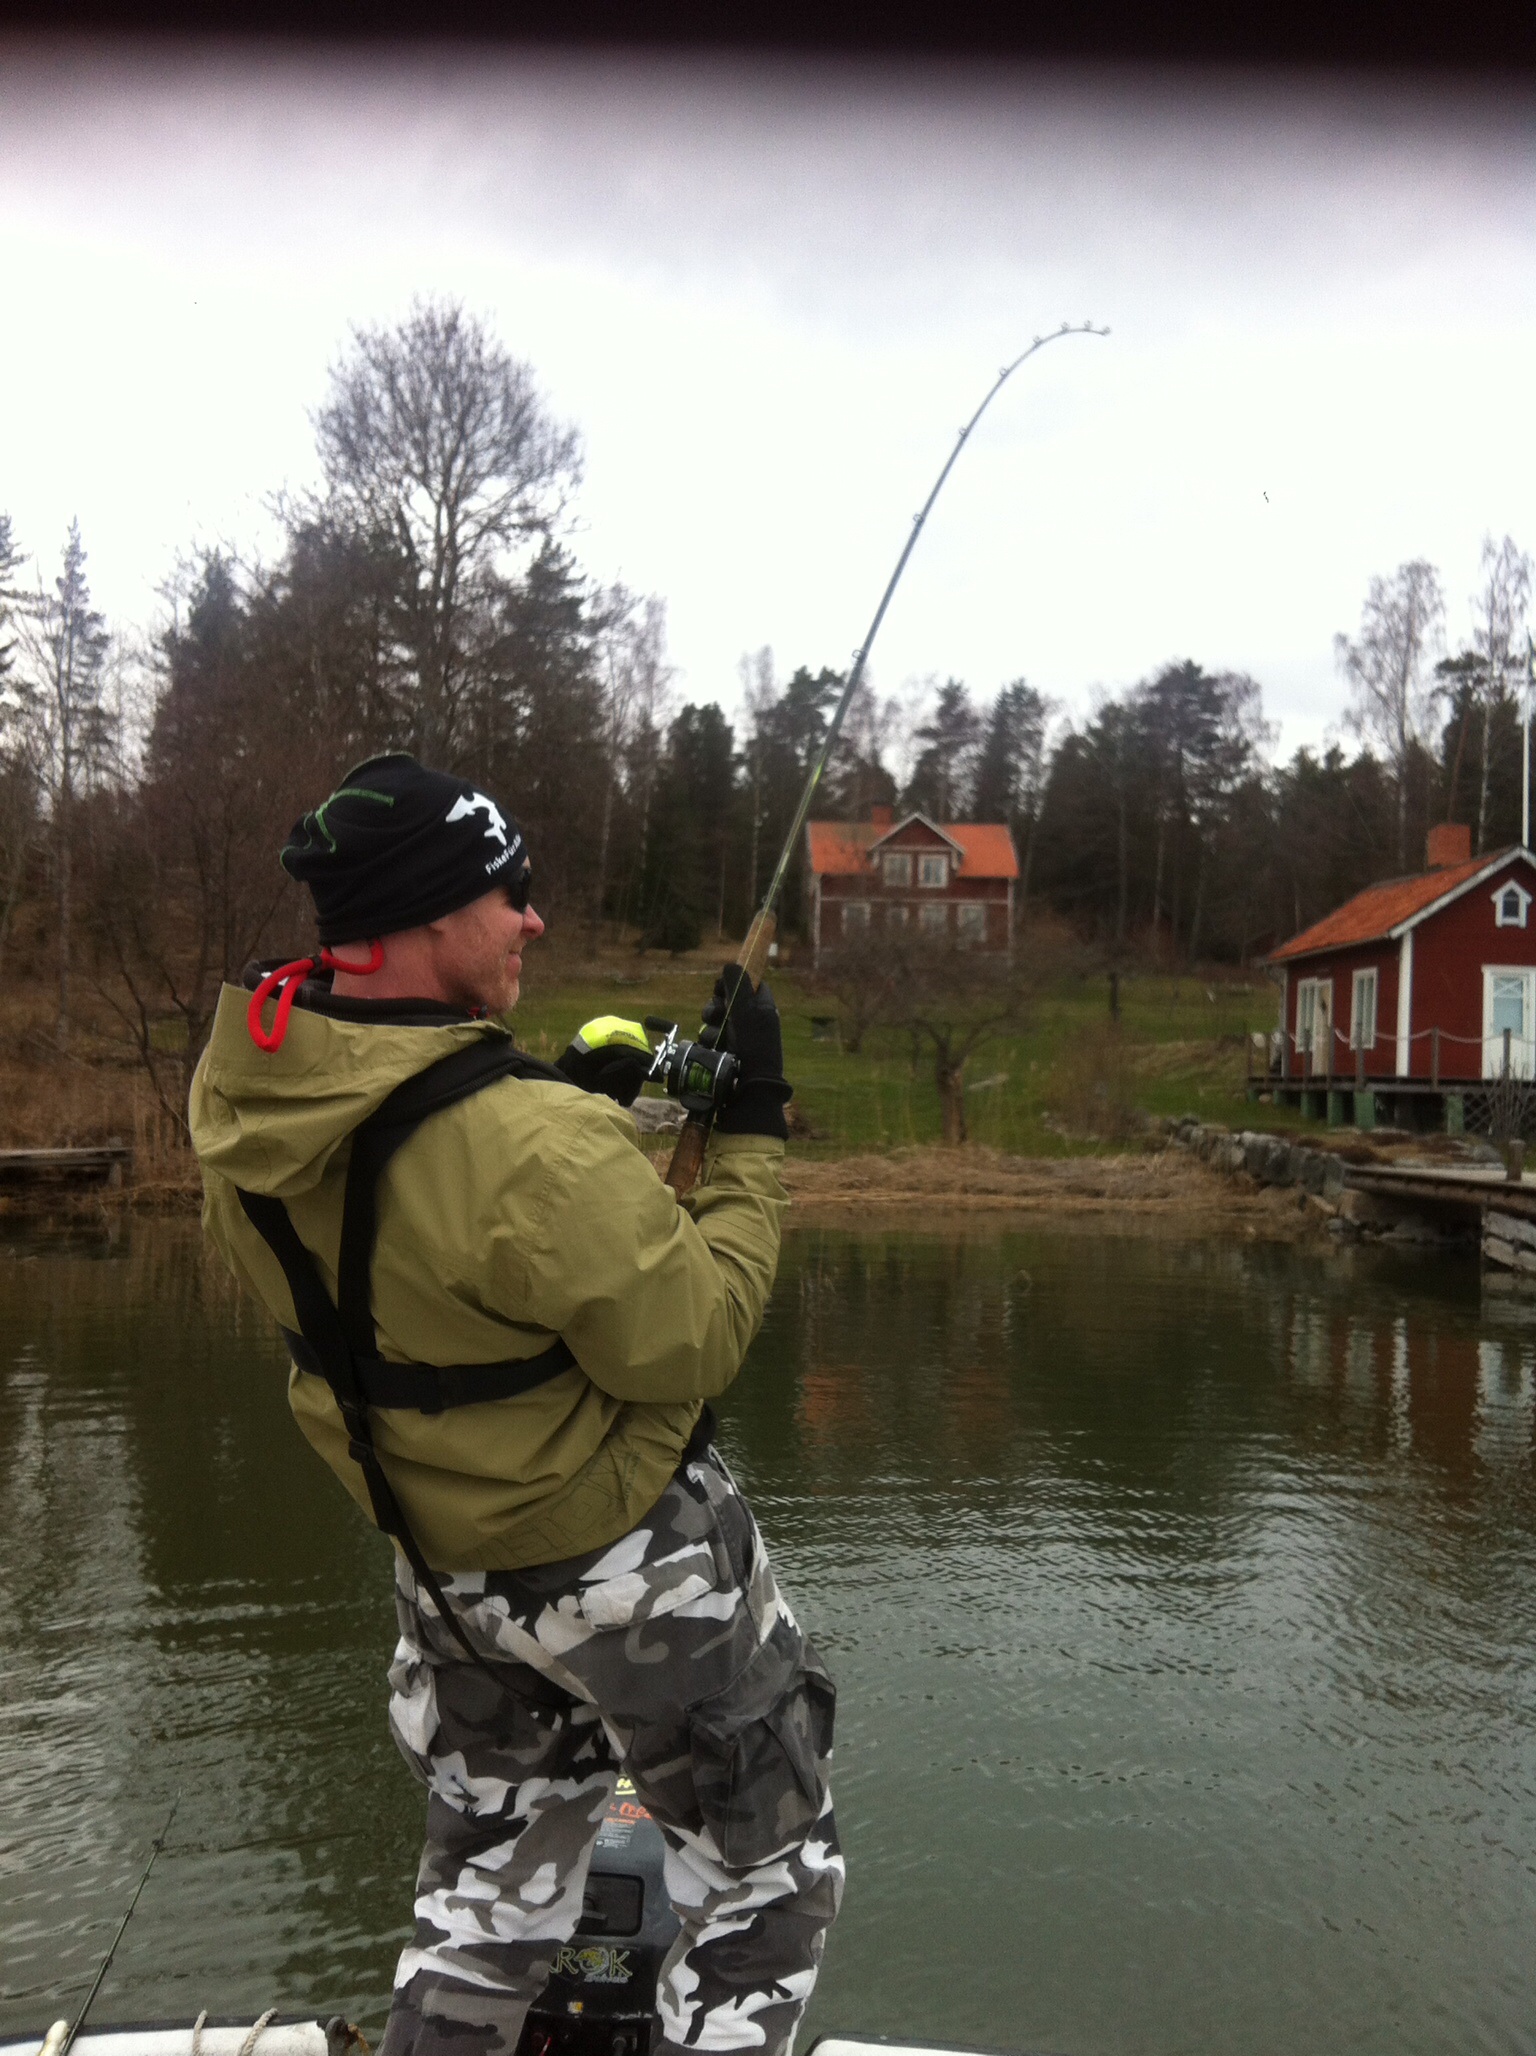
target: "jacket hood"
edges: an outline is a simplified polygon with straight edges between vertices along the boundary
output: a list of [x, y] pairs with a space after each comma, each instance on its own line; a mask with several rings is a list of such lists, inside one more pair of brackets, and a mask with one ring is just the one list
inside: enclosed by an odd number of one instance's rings
[[348, 1021], [295, 1005], [283, 1045], [269, 1054], [255, 1047], [246, 1029], [249, 993], [226, 983], [221, 992], [210, 1040], [192, 1079], [189, 1114], [193, 1144], [202, 1165], [248, 1191], [288, 1199], [318, 1186], [335, 1151], [398, 1084], [454, 1050], [484, 1039], [509, 1039], [494, 1022], [467, 1020], [418, 1025], [387, 1021]]

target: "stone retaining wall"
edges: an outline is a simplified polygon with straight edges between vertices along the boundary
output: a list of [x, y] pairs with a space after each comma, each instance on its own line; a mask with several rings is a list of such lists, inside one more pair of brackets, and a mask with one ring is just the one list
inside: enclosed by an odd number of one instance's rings
[[[1337, 1152], [1310, 1147], [1274, 1133], [1226, 1130], [1188, 1116], [1166, 1123], [1170, 1143], [1193, 1152], [1214, 1169], [1230, 1175], [1242, 1173], [1265, 1185], [1299, 1188], [1328, 1219], [1329, 1233], [1342, 1240], [1366, 1239], [1447, 1248], [1475, 1245], [1475, 1226], [1455, 1212], [1411, 1199], [1345, 1188], [1346, 1164]], [[1512, 1269], [1528, 1269], [1536, 1280], [1536, 1223], [1519, 1223], [1525, 1241], [1512, 1245], [1529, 1255], [1529, 1264], [1495, 1253], [1484, 1235], [1484, 1259]], [[1493, 1240], [1501, 1248], [1506, 1240], [1502, 1230]]]
[[1169, 1124], [1169, 1139], [1174, 1145], [1191, 1151], [1213, 1168], [1229, 1175], [1244, 1172], [1261, 1184], [1296, 1187], [1335, 1208], [1344, 1191], [1344, 1164], [1335, 1152], [1307, 1147], [1280, 1135], [1255, 1131], [1234, 1131], [1202, 1123], [1190, 1115]]

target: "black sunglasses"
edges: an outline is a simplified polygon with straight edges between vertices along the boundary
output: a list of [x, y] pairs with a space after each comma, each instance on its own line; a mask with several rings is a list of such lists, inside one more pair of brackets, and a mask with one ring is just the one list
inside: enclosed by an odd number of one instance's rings
[[527, 910], [531, 894], [531, 867], [525, 864], [514, 878], [507, 880], [503, 887], [507, 900], [512, 909], [521, 913]]

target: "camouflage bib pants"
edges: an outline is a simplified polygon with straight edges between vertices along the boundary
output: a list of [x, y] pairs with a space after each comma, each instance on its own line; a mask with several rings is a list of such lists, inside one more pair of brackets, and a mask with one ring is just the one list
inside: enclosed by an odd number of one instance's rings
[[503, 1690], [465, 1657], [403, 1562], [396, 1577], [401, 1636], [391, 1670], [391, 1724], [398, 1745], [429, 1791], [426, 1843], [418, 1877], [415, 1932], [397, 1965], [394, 2001], [380, 2056], [513, 2056], [528, 2008], [579, 1921], [590, 1851], [621, 1771], [665, 1836], [667, 1889], [683, 1926], [659, 1977], [657, 2056], [746, 2049], [787, 2056], [842, 1892], [843, 1868], [826, 1781], [834, 1709], [832, 1683], [779, 1593], [752, 1514], [713, 1448], [684, 1465], [647, 1517], [620, 1541], [587, 1556], [521, 1571], [460, 1574], [443, 1582], [474, 1647], [506, 1674]]

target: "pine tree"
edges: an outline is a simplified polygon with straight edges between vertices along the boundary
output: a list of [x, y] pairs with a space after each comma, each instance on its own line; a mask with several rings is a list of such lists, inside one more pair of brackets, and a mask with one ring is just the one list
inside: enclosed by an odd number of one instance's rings
[[1042, 694], [1021, 677], [1002, 688], [988, 716], [977, 764], [973, 808], [977, 820], [1007, 822], [1020, 854], [1020, 884], [1017, 913], [1022, 920], [1029, 894], [1037, 834], [1050, 773], [1046, 734], [1053, 706]]
[[922, 745], [902, 801], [905, 806], [922, 812], [939, 825], [965, 818], [969, 811], [975, 760], [983, 726], [963, 683], [950, 677], [939, 690], [936, 705], [928, 720], [916, 729], [916, 738]]

